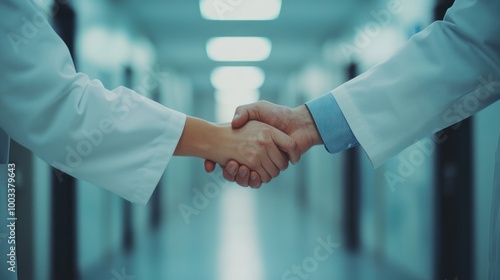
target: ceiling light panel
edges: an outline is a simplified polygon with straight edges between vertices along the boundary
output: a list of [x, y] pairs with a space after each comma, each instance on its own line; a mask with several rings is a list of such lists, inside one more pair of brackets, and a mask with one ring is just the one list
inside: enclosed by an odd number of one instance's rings
[[267, 59], [271, 53], [272, 45], [269, 39], [261, 37], [216, 37], [208, 40], [206, 46], [207, 55], [211, 60], [218, 61], [263, 61]]
[[208, 20], [273, 20], [278, 18], [281, 10], [282, 0], [200, 0], [199, 4], [202, 17]]
[[259, 67], [236, 66], [235, 67], [229, 66], [219, 67], [214, 69], [211, 74], [211, 80], [212, 84], [216, 89], [221, 90], [234, 90], [238, 91], [245, 90], [255, 90], [260, 88], [263, 84], [265, 79], [265, 75], [263, 71]]

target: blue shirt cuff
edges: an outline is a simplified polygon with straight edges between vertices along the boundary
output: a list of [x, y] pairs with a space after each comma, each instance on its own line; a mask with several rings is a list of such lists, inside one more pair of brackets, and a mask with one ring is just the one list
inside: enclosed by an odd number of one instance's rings
[[348, 124], [337, 102], [332, 94], [328, 93], [316, 99], [306, 103], [306, 105], [310, 112], [318, 129], [319, 133], [328, 152], [333, 153], [337, 153], [359, 145], [359, 144]]

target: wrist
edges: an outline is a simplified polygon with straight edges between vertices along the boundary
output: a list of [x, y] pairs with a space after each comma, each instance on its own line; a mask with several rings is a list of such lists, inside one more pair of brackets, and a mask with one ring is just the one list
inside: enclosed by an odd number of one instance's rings
[[205, 134], [203, 139], [205, 143], [202, 147], [202, 158], [209, 159], [220, 164], [225, 164], [229, 160], [226, 155], [229, 144], [231, 144], [230, 140], [230, 134], [232, 130], [232, 126], [225, 124], [220, 124], [210, 123]]
[[303, 136], [302, 142], [304, 142], [304, 152], [313, 146], [324, 144], [313, 118], [309, 110], [306, 105], [301, 105], [293, 109], [296, 116], [299, 121], [296, 125], [297, 129], [297, 134]]
[[174, 152], [174, 155], [179, 156], [187, 156], [196, 157], [214, 160], [214, 148], [218, 140], [214, 138], [220, 137], [220, 130], [219, 126], [197, 118], [191, 117], [187, 117], [184, 129], [180, 139]]

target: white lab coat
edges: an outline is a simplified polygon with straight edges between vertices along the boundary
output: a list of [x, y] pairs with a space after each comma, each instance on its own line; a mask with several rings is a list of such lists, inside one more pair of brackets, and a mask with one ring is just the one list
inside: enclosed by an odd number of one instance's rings
[[[500, 96], [500, 0], [456, 0], [455, 4], [447, 12], [444, 20], [435, 22], [423, 31], [410, 39], [404, 47], [391, 58], [352, 80], [332, 91], [352, 131], [374, 165], [379, 166], [386, 160], [422, 138], [447, 127], [466, 118], [498, 100]], [[500, 279], [500, 205], [498, 177], [500, 173], [500, 153], [497, 152], [496, 176], [492, 200], [490, 232], [490, 279]], [[491, 125], [497, 128], [500, 124], [500, 119], [491, 120]]]
[[[145, 204], [148, 200], [161, 177], [175, 149], [183, 130], [186, 116], [147, 99], [129, 89], [121, 87], [112, 91], [106, 90], [98, 80], [91, 80], [84, 74], [76, 72], [67, 48], [44, 18], [45, 14], [37, 9], [29, 0], [1, 0], [0, 5], [0, 33], [2, 37], [0, 43], [0, 128], [20, 144], [28, 148], [45, 161], [79, 179], [84, 180], [109, 190], [132, 202]], [[0, 149], [5, 149], [5, 137], [3, 145]]]
[[[352, 131], [374, 165], [378, 167], [387, 159], [419, 140], [433, 133], [443, 129], [473, 114], [500, 99], [500, 0], [457, 0], [447, 13], [443, 21], [437, 21], [409, 40], [405, 46], [391, 58], [332, 91]], [[499, 126], [500, 120], [492, 120], [492, 125]]]

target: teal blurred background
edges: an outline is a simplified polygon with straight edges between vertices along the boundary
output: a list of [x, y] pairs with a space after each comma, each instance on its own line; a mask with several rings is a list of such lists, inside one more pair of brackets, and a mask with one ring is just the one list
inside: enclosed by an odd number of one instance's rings
[[[498, 102], [462, 124], [460, 128], [447, 131], [448, 139], [440, 144], [431, 136], [410, 147], [375, 170], [361, 148], [331, 156], [323, 147], [315, 147], [275, 180], [256, 191], [223, 181], [220, 168], [212, 175], [205, 174], [202, 159], [173, 158], [147, 207], [133, 205], [102, 189], [60, 173], [14, 142], [11, 146], [11, 161], [17, 164], [18, 188], [18, 236], [19, 279], [143, 280], [172, 279], [234, 280], [299, 279], [487, 279], [488, 226], [496, 144], [500, 128], [491, 126], [491, 120], [500, 120], [500, 106]], [[78, 70], [100, 80], [109, 88], [125, 85], [171, 108], [214, 122], [229, 122], [236, 106], [262, 99], [289, 106], [296, 106], [323, 94], [387, 58], [411, 36], [441, 16], [450, 1], [324, 0], [188, 0], [90, 0], [60, 1], [38, 0], [39, 4], [72, 51]], [[262, 37], [261, 43], [236, 42], [228, 46], [208, 46], [211, 39], [219, 37]], [[219, 81], [214, 70], [223, 67], [255, 67], [227, 81]]]

